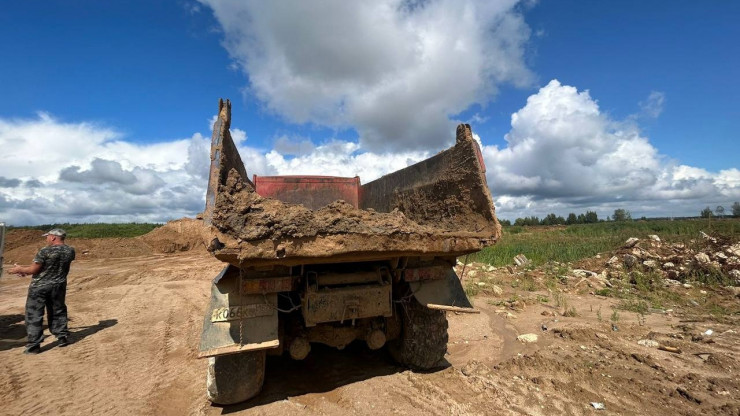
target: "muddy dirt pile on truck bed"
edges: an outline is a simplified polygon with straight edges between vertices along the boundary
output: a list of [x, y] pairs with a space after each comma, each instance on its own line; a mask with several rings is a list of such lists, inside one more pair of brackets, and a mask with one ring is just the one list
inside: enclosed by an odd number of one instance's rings
[[339, 257], [353, 253], [355, 260], [364, 255], [369, 261], [375, 255], [389, 256], [394, 253], [463, 253], [476, 251], [493, 242], [499, 235], [497, 229], [478, 233], [421, 225], [397, 210], [386, 213], [360, 209], [340, 200], [317, 210], [311, 210], [302, 205], [285, 203], [271, 198], [264, 198], [257, 194], [251, 184], [244, 181], [236, 170], [232, 170], [216, 196], [212, 219], [218, 241], [212, 248], [217, 258], [236, 265], [245, 259], [256, 260], [275, 260], [333, 257]]
[[260, 197], [250, 185], [243, 182], [236, 171], [232, 171], [217, 197], [213, 223], [218, 223], [221, 231], [247, 241], [269, 239], [273, 240], [286, 239], [297, 239], [321, 235], [344, 234], [383, 235], [408, 233], [431, 234], [434, 228], [422, 226], [407, 218], [399, 211], [384, 213], [358, 209], [342, 200], [336, 201], [316, 211], [311, 210], [302, 205], [284, 203], [274, 199]]

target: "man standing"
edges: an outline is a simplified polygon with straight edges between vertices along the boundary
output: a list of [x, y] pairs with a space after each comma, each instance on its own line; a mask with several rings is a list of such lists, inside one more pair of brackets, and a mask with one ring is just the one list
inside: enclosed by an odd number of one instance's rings
[[41, 352], [40, 344], [43, 340], [43, 315], [46, 308], [48, 325], [51, 333], [57, 336], [59, 346], [63, 347], [69, 345], [67, 321], [67, 308], [65, 303], [67, 280], [71, 262], [75, 259], [75, 252], [74, 248], [65, 244], [66, 232], [58, 227], [44, 234], [48, 246], [41, 248], [34, 258], [32, 264], [27, 266], [16, 265], [8, 271], [21, 276], [32, 275], [32, 280], [29, 286], [25, 314], [25, 319], [28, 337], [28, 343], [24, 354], [37, 354]]

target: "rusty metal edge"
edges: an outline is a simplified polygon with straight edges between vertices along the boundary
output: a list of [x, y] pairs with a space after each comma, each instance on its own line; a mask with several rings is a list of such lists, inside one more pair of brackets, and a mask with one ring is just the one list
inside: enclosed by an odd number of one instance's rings
[[208, 350], [199, 352], [196, 358], [205, 358], [223, 355], [233, 354], [243, 352], [254, 351], [258, 350], [275, 348], [279, 347], [279, 340], [266, 341], [266, 342], [241, 345], [237, 344]]

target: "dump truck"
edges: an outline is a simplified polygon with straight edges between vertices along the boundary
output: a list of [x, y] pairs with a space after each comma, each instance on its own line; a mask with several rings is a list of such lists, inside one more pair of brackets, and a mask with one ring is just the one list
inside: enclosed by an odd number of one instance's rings
[[224, 405], [245, 401], [259, 394], [264, 381], [266, 354], [288, 355], [295, 360], [302, 360], [311, 352], [311, 344], [320, 343], [340, 349], [358, 340], [372, 350], [386, 348], [397, 362], [412, 369], [431, 369], [443, 364], [448, 342], [446, 311], [475, 312], [454, 269], [458, 257], [475, 252], [495, 243], [502, 235], [486, 180], [484, 162], [469, 125], [457, 126], [456, 145], [425, 160], [362, 185], [359, 177], [301, 176], [249, 176], [230, 134], [231, 102], [220, 100], [211, 142], [211, 162], [205, 209], [200, 215], [204, 225], [203, 240], [210, 253], [227, 265], [212, 281], [210, 301], [205, 311], [198, 357], [208, 359], [207, 396], [214, 403]]

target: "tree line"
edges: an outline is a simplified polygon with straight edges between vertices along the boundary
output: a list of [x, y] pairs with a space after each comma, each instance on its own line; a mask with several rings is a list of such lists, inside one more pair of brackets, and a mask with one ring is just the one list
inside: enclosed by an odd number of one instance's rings
[[[726, 212], [725, 208], [719, 204], [714, 210], [714, 211], [708, 206], [701, 211], [699, 215], [703, 218], [718, 217], [724, 217]], [[736, 218], [740, 217], [740, 202], [734, 202], [731, 208], [731, 212], [732, 212], [731, 216]]]
[[[592, 211], [587, 211], [585, 214], [583, 213], [577, 215], [574, 213], [569, 213], [567, 218], [551, 213], [541, 219], [536, 216], [522, 218], [518, 218], [514, 221], [513, 225], [522, 226], [547, 225], [568, 225], [577, 224], [596, 223], [600, 221], [596, 212]], [[505, 226], [509, 226], [512, 225], [511, 221], [507, 220], [500, 220], [501, 224]]]
[[[541, 219], [536, 216], [517, 218], [512, 225], [519, 226], [552, 225], [566, 225], [596, 223], [606, 221], [631, 221], [632, 217], [630, 211], [620, 208], [614, 210], [613, 216], [607, 216], [606, 219], [599, 219], [597, 213], [593, 211], [587, 211], [581, 214], [569, 213], [567, 217], [559, 216], [553, 213], [551, 213]], [[717, 206], [713, 211], [709, 206], [702, 210], [700, 214], [701, 218], [718, 217], [724, 217], [726, 212], [724, 206]], [[732, 217], [736, 218], [740, 217], [740, 202], [736, 202], [731, 206]], [[500, 223], [505, 226], [512, 226], [511, 220], [500, 220]], [[644, 217], [640, 219], [648, 219]]]

